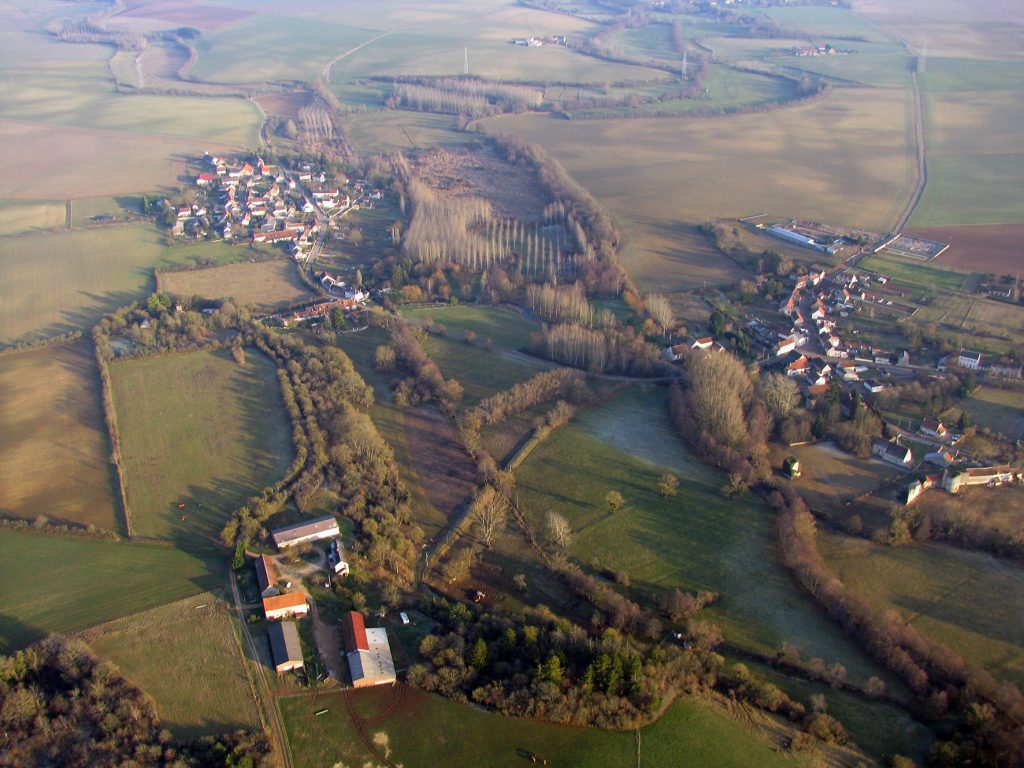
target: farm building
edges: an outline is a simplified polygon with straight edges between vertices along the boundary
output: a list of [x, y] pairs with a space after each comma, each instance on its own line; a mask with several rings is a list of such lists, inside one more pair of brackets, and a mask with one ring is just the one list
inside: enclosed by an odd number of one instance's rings
[[981, 485], [994, 486], [1022, 481], [1022, 468], [1007, 465], [1002, 466], [978, 467], [963, 469], [948, 468], [943, 477], [943, 489], [952, 494], [957, 494], [962, 487]]
[[349, 565], [346, 560], [345, 552], [339, 540], [336, 539], [331, 542], [328, 554], [328, 560], [335, 573], [346, 577], [350, 573]]
[[293, 616], [297, 618], [304, 617], [310, 610], [304, 594], [299, 592], [264, 598], [262, 602], [266, 619], [281, 619]]
[[968, 350], [960, 350], [958, 357], [958, 366], [972, 370], [977, 370], [981, 368], [982, 353]]
[[872, 448], [872, 453], [885, 461], [895, 465], [904, 467], [909, 466], [912, 460], [912, 454], [909, 448], [894, 441], [888, 441], [879, 439], [874, 441]]
[[362, 614], [352, 611], [342, 616], [341, 622], [342, 635], [353, 686], [357, 688], [396, 683], [396, 672], [385, 628], [366, 628]]
[[921, 425], [919, 430], [921, 434], [931, 437], [942, 439], [946, 437], [948, 433], [948, 429], [941, 421], [926, 417], [922, 420]]
[[267, 555], [261, 554], [255, 561], [255, 569], [261, 598], [273, 597], [280, 594], [277, 577], [275, 564]]
[[284, 621], [271, 624], [268, 628], [268, 632], [275, 669], [280, 673], [302, 668], [304, 664], [297, 626], [294, 621]]
[[335, 518], [328, 516], [276, 529], [270, 533], [276, 546], [280, 549], [296, 545], [302, 542], [333, 538], [337, 538], [341, 533]]

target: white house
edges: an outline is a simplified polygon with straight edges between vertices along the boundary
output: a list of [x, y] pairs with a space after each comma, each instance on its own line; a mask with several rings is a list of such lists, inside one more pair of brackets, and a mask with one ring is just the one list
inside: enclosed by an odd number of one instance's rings
[[272, 531], [271, 536], [276, 546], [281, 549], [298, 544], [302, 542], [336, 538], [341, 535], [337, 520], [333, 517], [327, 516], [309, 521], [288, 526]]
[[904, 467], [909, 466], [912, 460], [912, 453], [909, 448], [902, 445], [895, 441], [888, 441], [879, 439], [874, 441], [872, 448], [872, 454], [889, 463]]
[[978, 352], [967, 350], [960, 350], [958, 358], [958, 366], [972, 370], [978, 370], [981, 366], [982, 354]]

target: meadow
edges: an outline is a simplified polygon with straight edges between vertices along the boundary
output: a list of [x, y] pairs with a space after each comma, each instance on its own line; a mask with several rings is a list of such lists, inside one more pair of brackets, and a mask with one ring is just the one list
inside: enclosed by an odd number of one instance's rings
[[[414, 768], [443, 764], [474, 765], [486, 754], [487, 765], [516, 767], [526, 764], [533, 752], [551, 765], [610, 768], [643, 765], [674, 765], [684, 761], [687, 766], [788, 766], [810, 764], [810, 759], [787, 757], [756, 731], [729, 718], [721, 708], [690, 697], [678, 700], [660, 720], [636, 733], [564, 727], [544, 722], [505, 717], [410, 689], [401, 689], [398, 710], [385, 720], [366, 725], [366, 734], [395, 763]], [[351, 696], [359, 714], [365, 718], [384, 711], [397, 692], [387, 689], [278, 699], [296, 768], [312, 768], [331, 764], [359, 765], [376, 760], [356, 734], [342, 696]], [[321, 717], [313, 716], [319, 710], [327, 710]]]
[[[916, 180], [910, 157], [910, 101], [907, 93], [893, 90], [836, 89], [825, 98], [809, 104], [763, 113], [699, 119], [671, 118], [618, 121], [561, 121], [542, 116], [501, 117], [482, 121], [487, 133], [510, 134], [544, 147], [619, 218], [627, 232], [634, 255], [626, 257], [626, 267], [643, 288], [666, 290], [699, 287], [704, 279], [730, 282], [737, 279], [735, 267], [710, 254], [695, 257], [675, 237], [686, 224], [699, 224], [711, 218], [740, 217], [761, 213], [810, 219], [884, 231], [895, 222]], [[708, 263], [726, 266], [723, 272], [707, 268]], [[594, 152], [593, 147], [604, 147], [610, 151]]]
[[943, 288], [949, 290], [961, 290], [969, 275], [968, 273], [939, 268], [928, 263], [886, 254], [884, 251], [878, 254], [871, 255], [859, 262], [859, 267], [904, 281], [930, 287]]
[[250, 260], [255, 254], [269, 254], [280, 255], [273, 247], [245, 244], [235, 244], [222, 240], [181, 243], [177, 242], [166, 248], [157, 264], [157, 268], [163, 270], [185, 267], [197, 267], [222, 266]]
[[[253, 263], [240, 263], [202, 269], [161, 273], [161, 284], [165, 291], [180, 296], [191, 296], [196, 295], [207, 298], [232, 298], [236, 303], [250, 305], [258, 311], [269, 311], [282, 308], [312, 299], [312, 294], [299, 278], [294, 263], [283, 258]], [[219, 256], [223, 258], [226, 254], [221, 250]]]
[[48, 200], [18, 200], [0, 200], [0, 235], [11, 235], [38, 229], [53, 229], [64, 228], [66, 221], [66, 207], [64, 201]]
[[1000, 389], [987, 386], [979, 386], [969, 397], [961, 401], [959, 407], [969, 414], [971, 424], [980, 428], [987, 428], [1004, 434], [1013, 439], [1024, 437], [1024, 392], [1012, 389]]
[[90, 342], [85, 341], [0, 356], [0, 432], [4, 458], [0, 465], [0, 511], [30, 520], [40, 516], [124, 533], [123, 519], [115, 495], [115, 477], [109, 459], [109, 444], [101, 409], [99, 374]]
[[1024, 569], [1019, 565], [978, 552], [937, 545], [917, 545], [896, 549], [831, 534], [821, 534], [819, 538], [819, 547], [828, 564], [845, 583], [855, 586], [856, 591], [877, 606], [895, 608], [923, 634], [947, 645], [971, 663], [984, 667], [997, 677], [1021, 685], [1024, 681], [1024, 627], [1018, 619], [1024, 610]]
[[249, 350], [244, 365], [235, 364], [226, 352], [204, 352], [147, 358], [113, 363], [110, 368], [121, 443], [133, 535], [166, 539], [194, 546], [216, 536], [235, 507], [282, 477], [292, 455], [291, 432], [279, 394], [276, 371], [271, 362], [254, 350]]
[[778, 466], [786, 455], [794, 455], [799, 459], [801, 466], [801, 476], [796, 482], [801, 494], [815, 511], [832, 516], [837, 512], [840, 518], [845, 516], [848, 510], [843, 510], [841, 506], [862, 494], [870, 492], [884, 484], [888, 480], [901, 475], [895, 468], [874, 459], [859, 459], [841, 450], [833, 442], [778, 449], [776, 457]]
[[[796, 585], [778, 558], [772, 512], [755, 497], [725, 498], [718, 490], [727, 478], [690, 455], [668, 423], [665, 389], [632, 387], [607, 404], [584, 412], [541, 444], [516, 472], [521, 504], [534, 524], [542, 529], [548, 509], [563, 514], [573, 527], [575, 542], [570, 554], [578, 561], [629, 575], [633, 590], [650, 600], [673, 588], [715, 591], [722, 599], [707, 611], [707, 617], [720, 624], [727, 640], [742, 649], [772, 655], [785, 640], [796, 644], [807, 658], [815, 656], [847, 666], [852, 680], [864, 681], [878, 670]], [[667, 500], [658, 493], [659, 478], [663, 472], [673, 472], [681, 479], [678, 496]], [[625, 507], [616, 513], [607, 511], [603, 497], [614, 489], [625, 497]]]
[[236, 620], [216, 595], [207, 592], [87, 630], [80, 637], [101, 657], [115, 664], [127, 677], [154, 698], [161, 724], [179, 738], [187, 739], [258, 726], [259, 722], [240, 644]]
[[219, 559], [158, 545], [104, 542], [80, 537], [65, 537], [0, 529], [0, 556], [5, 566], [0, 573], [0, 591], [5, 595], [5, 607], [0, 619], [0, 653], [9, 653], [41, 639], [50, 632], [71, 633], [211, 589], [223, 583], [223, 564]]
[[540, 323], [534, 320], [507, 310], [483, 306], [439, 306], [435, 307], [404, 307], [399, 310], [403, 316], [415, 321], [426, 322], [432, 319], [435, 323], [445, 326], [449, 333], [463, 334], [469, 332], [475, 333], [479, 342], [491, 339], [495, 345], [512, 349], [520, 349], [528, 343], [531, 334], [540, 330]]
[[157, 262], [163, 249], [158, 233], [149, 226], [124, 226], [28, 236], [0, 241], [0, 285], [4, 286], [4, 300], [0, 306], [0, 346], [26, 340], [31, 341], [75, 330], [88, 331], [103, 314], [149, 295], [153, 286], [151, 267]]

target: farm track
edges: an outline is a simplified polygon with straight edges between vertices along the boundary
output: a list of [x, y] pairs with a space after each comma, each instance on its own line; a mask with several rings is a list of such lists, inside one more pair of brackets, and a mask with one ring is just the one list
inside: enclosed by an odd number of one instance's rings
[[920, 64], [919, 57], [915, 69], [912, 73], [913, 92], [915, 105], [915, 134], [918, 175], [918, 183], [914, 193], [894, 229], [895, 232], [900, 232], [909, 220], [922, 199], [928, 181], [924, 127], [924, 118], [921, 91], [917, 68]]
[[325, 67], [321, 77], [322, 82], [329, 83], [331, 79], [333, 68], [338, 62], [354, 54], [363, 48], [391, 34], [391, 31], [385, 31], [346, 51], [331, 60]]

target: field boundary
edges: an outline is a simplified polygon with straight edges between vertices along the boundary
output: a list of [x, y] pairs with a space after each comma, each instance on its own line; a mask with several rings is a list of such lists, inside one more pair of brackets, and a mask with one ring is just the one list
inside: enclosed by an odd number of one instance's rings
[[94, 351], [100, 374], [102, 393], [102, 405], [111, 451], [110, 460], [114, 464], [117, 481], [118, 496], [124, 521], [126, 537], [133, 540], [131, 516], [126, 494], [126, 486], [124, 469], [121, 459], [120, 440], [108, 361], [102, 353], [99, 343], [99, 334], [94, 334]]

